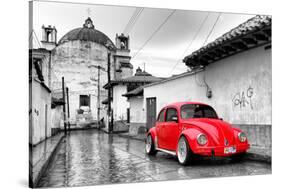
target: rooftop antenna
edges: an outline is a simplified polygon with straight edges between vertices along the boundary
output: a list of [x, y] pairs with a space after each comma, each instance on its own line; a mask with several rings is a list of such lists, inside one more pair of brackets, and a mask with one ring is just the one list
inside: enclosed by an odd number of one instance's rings
[[143, 71], [145, 72], [145, 62], [143, 62], [143, 67], [144, 67]]

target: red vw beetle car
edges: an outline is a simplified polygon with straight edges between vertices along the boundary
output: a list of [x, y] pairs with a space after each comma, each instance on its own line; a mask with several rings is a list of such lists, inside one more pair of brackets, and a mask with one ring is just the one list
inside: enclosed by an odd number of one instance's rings
[[234, 128], [228, 123], [219, 118], [213, 108], [206, 104], [194, 102], [179, 102], [177, 103], [171, 104], [163, 108], [160, 112], [157, 119], [155, 127], [153, 127], [148, 131], [145, 148], [147, 154], [154, 155], [159, 151], [165, 152], [177, 156], [179, 163], [185, 165], [189, 163], [193, 154], [213, 157], [220, 156], [228, 156], [232, 158], [238, 158], [245, 154], [249, 146], [246, 134], [238, 128]]

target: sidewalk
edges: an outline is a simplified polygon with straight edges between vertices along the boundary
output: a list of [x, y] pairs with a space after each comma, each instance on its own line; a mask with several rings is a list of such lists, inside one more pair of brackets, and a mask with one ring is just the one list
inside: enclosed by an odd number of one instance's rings
[[127, 133], [119, 133], [118, 135], [125, 138], [128, 138], [136, 140], [145, 141], [146, 137], [146, 133], [139, 134], [137, 135], [132, 135], [128, 133], [130, 132], [125, 132]]
[[54, 154], [58, 145], [63, 138], [65, 133], [61, 132], [56, 135], [49, 138], [35, 146], [30, 145], [29, 150], [29, 180], [30, 178], [29, 185], [31, 187], [35, 187], [37, 184], [40, 178], [48, 166], [53, 154]]
[[272, 150], [268, 148], [263, 148], [255, 146], [251, 146], [247, 153], [247, 159], [266, 162], [269, 163], [271, 163], [272, 155]]
[[[249, 160], [260, 161], [268, 163], [271, 163], [271, 159], [272, 155], [271, 149], [258, 147], [256, 146], [251, 146], [249, 150], [248, 149], [247, 154], [245, 158]], [[128, 133], [122, 133], [118, 134], [120, 137], [129, 138], [135, 140], [145, 141], [146, 137], [146, 134], [131, 135]]]

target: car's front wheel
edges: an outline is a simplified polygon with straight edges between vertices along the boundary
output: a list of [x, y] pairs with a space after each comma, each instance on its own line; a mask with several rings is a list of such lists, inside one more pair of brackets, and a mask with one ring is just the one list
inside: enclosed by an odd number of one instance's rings
[[157, 153], [157, 149], [156, 151], [155, 146], [152, 136], [149, 134], [146, 139], [145, 150], [148, 155], [154, 155]]
[[184, 136], [182, 136], [179, 141], [178, 143], [177, 150], [177, 154], [178, 160], [180, 164], [185, 165], [189, 164], [191, 160], [192, 153], [190, 148], [188, 142]]

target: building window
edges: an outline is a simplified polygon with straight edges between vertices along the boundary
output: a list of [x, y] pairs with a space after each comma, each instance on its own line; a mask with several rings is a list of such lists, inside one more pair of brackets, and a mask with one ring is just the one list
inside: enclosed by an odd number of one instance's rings
[[80, 108], [82, 106], [86, 106], [90, 107], [90, 95], [80, 95]]

